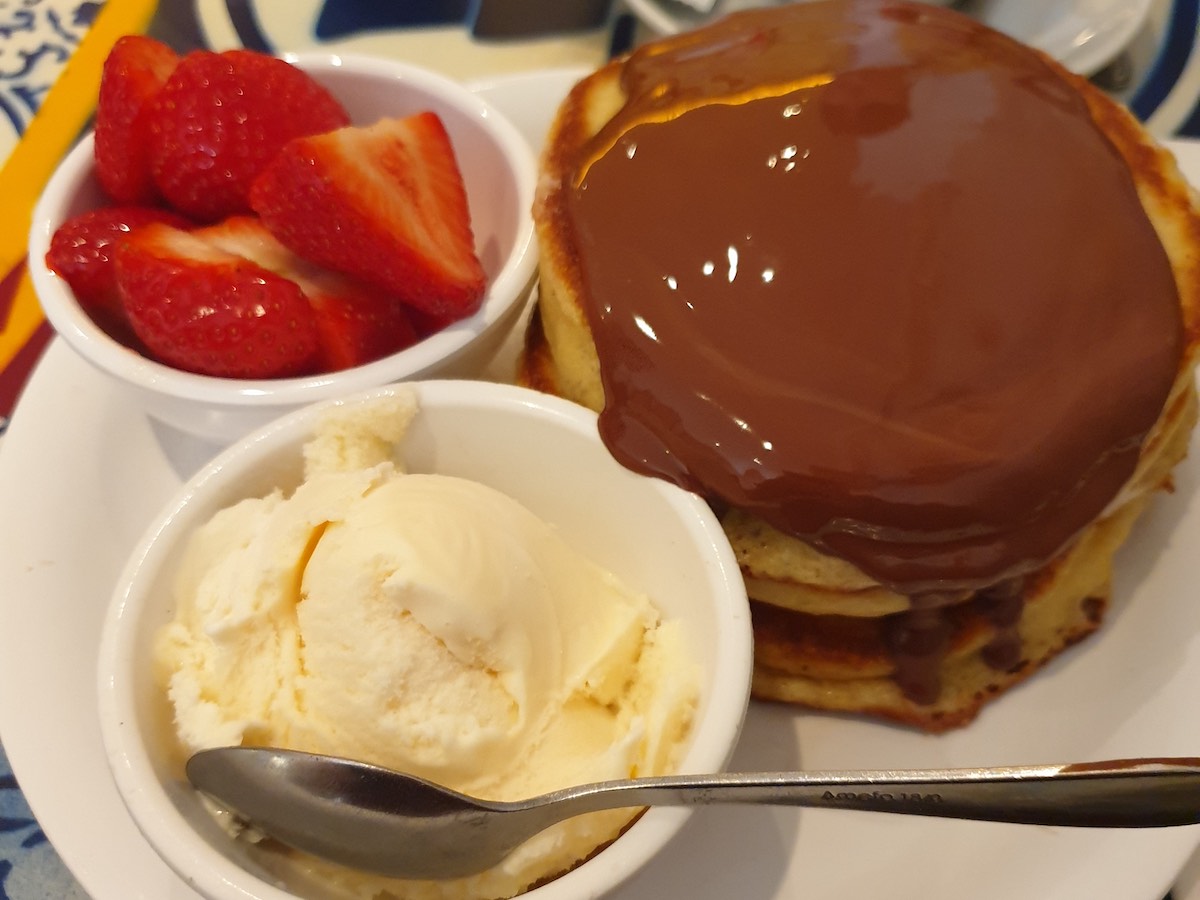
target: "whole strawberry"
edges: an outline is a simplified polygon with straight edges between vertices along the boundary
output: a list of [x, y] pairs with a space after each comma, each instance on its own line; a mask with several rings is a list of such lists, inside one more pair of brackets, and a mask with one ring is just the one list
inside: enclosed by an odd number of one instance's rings
[[319, 348], [316, 320], [311, 307], [298, 285], [238, 255], [223, 250], [203, 237], [162, 224], [149, 224], [137, 230], [117, 248], [116, 279], [133, 329], [156, 359], [178, 368], [219, 377], [258, 378], [288, 377], [313, 371]]
[[147, 111], [150, 101], [157, 95], [181, 59], [171, 48], [153, 39], [138, 35], [127, 35], [116, 41], [104, 62], [99, 90], [94, 133], [94, 152], [97, 178], [105, 192], [118, 204], [149, 204], [158, 201], [158, 192], [151, 174], [149, 151], [150, 120]]
[[288, 140], [335, 129], [350, 123], [348, 115], [337, 100], [308, 74], [278, 58], [243, 50], [219, 52], [197, 51], [184, 56], [150, 104], [149, 156], [153, 178], [161, 194], [173, 207], [198, 220], [214, 221], [236, 213], [251, 211], [247, 196], [252, 181]]
[[368, 127], [350, 127], [295, 140], [286, 145], [257, 179], [251, 191], [251, 203], [271, 232], [299, 255], [367, 282], [441, 321], [458, 320], [479, 308], [487, 279], [475, 252], [465, 187], [450, 140], [439, 117], [430, 111], [404, 118], [382, 120]]
[[181, 228], [189, 227], [185, 219], [165, 210], [140, 206], [117, 206], [94, 209], [67, 220], [53, 233], [46, 257], [47, 266], [67, 281], [81, 306], [100, 327], [119, 339], [124, 338], [129, 327], [117, 286], [114, 259], [117, 246], [139, 228], [154, 222], [163, 222]]

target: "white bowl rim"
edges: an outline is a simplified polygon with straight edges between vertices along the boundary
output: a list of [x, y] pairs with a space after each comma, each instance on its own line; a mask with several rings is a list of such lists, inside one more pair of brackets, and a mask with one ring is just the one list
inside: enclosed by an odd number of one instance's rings
[[[537, 259], [533, 220], [527, 209], [518, 210], [518, 227], [513, 250], [489, 284], [479, 311], [397, 353], [351, 369], [294, 378], [271, 379], [222, 378], [186, 372], [148, 358], [120, 344], [103, 331], [79, 305], [66, 282], [43, 263], [54, 230], [50, 223], [53, 211], [64, 207], [90, 170], [94, 141], [91, 131], [82, 138], [57, 167], [35, 205], [28, 243], [28, 266], [45, 315], [63, 339], [92, 364], [131, 385], [187, 400], [238, 407], [275, 406], [312, 402], [405, 377], [420, 377], [420, 373], [461, 351], [526, 296], [535, 278]], [[470, 117], [484, 121], [512, 169], [518, 195], [531, 205], [536, 177], [536, 157], [527, 140], [503, 113], [464, 85], [438, 73], [405, 62], [362, 55], [308, 52], [283, 54], [284, 59], [308, 70], [344, 69], [409, 83], [459, 108]]]
[[[517, 408], [598, 440], [596, 413], [575, 403], [520, 386], [478, 381], [436, 379], [384, 385], [312, 404], [283, 415], [220, 452], [178, 489], [144, 532], [118, 578], [100, 636], [98, 663], [98, 702], [101, 733], [109, 766], [123, 801], [145, 838], [168, 864], [193, 887], [216, 900], [294, 900], [295, 895], [268, 884], [219, 853], [192, 830], [157, 784], [148, 752], [138, 737], [137, 710], [132, 695], [135, 630], [123, 625], [140, 613], [142, 600], [133, 590], [143, 569], [155, 572], [169, 550], [157, 540], [199, 492], [222, 473], [304, 440], [323, 410], [416, 388], [419, 406]], [[726, 676], [712, 679], [708, 705], [737, 716], [732, 735], [720, 736], [730, 725], [729, 719], [705, 717], [697, 723], [679, 772], [717, 772], [727, 764], [735, 748], [748, 705], [753, 652], [748, 600], [737, 560], [714, 513], [702, 499], [662, 479], [645, 477], [646, 489], [656, 491], [681, 512], [689, 532], [712, 550], [707, 556], [714, 581], [722, 586], [718, 611], [722, 622], [711, 669]], [[687, 808], [654, 807], [633, 824], [622, 840], [585, 864], [524, 895], [534, 900], [593, 900], [611, 892], [645, 865], [675, 837], [692, 811]]]

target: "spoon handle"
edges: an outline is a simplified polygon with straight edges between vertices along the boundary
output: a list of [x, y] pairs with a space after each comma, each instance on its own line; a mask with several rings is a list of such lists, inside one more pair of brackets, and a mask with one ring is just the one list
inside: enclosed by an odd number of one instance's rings
[[645, 778], [630, 782], [588, 785], [546, 796], [579, 805], [578, 812], [615, 807], [666, 805], [759, 804], [863, 810], [914, 815], [1046, 825], [1129, 828], [1174, 826], [1200, 822], [1200, 758], [1155, 758], [1061, 765], [960, 769], [756, 773]]

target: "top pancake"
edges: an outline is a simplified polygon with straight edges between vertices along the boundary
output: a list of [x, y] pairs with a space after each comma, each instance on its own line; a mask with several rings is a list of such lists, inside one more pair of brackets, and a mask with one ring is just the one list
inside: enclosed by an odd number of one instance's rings
[[[600, 411], [608, 446], [631, 468], [668, 477], [734, 508], [727, 521], [733, 539], [752, 532], [789, 551], [802, 581], [898, 608], [914, 592], [978, 587], [1037, 569], [1059, 553], [1137, 477], [1139, 459], [1170, 396], [1189, 385], [1197, 335], [1196, 215], [1173, 160], [1111, 99], [1047, 59], [951, 11], [904, 3], [802, 3], [730, 17], [712, 28], [643, 47], [577, 84], [558, 113], [543, 156], [536, 215], [543, 260], [540, 317], [556, 391]], [[768, 145], [778, 150], [772, 171], [745, 175], [747, 146], [765, 160]], [[779, 131], [807, 118], [826, 124], [814, 131]]]

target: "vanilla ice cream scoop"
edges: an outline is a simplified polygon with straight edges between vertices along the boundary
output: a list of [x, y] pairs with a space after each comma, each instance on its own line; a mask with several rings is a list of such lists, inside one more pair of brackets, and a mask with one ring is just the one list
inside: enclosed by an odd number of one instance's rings
[[[194, 535], [178, 571], [175, 620], [160, 634], [157, 655], [185, 751], [243, 743], [280, 746], [360, 759], [421, 776], [489, 799], [515, 799], [582, 782], [668, 772], [695, 706], [698, 678], [676, 623], [662, 622], [653, 604], [570, 546], [548, 525], [508, 496], [479, 483], [445, 475], [404, 473], [393, 451], [413, 411], [390, 400], [364, 409], [339, 410], [309, 446], [306, 479], [291, 493], [248, 499], [220, 512]], [[569, 867], [618, 834], [631, 815], [621, 810], [568, 821], [522, 848], [496, 870], [458, 882], [391, 888], [395, 896], [508, 896]], [[372, 878], [359, 895], [372, 897], [380, 879]]]

